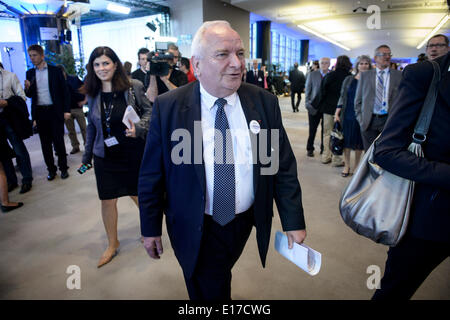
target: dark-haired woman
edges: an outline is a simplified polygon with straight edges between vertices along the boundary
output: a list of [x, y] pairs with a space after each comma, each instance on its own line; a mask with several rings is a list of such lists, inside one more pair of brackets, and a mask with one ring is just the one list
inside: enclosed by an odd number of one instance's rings
[[[138, 175], [151, 113], [151, 105], [145, 95], [144, 88], [141, 82], [133, 80], [129, 80], [121, 62], [113, 50], [108, 47], [98, 47], [91, 53], [87, 69], [87, 74], [82, 92], [88, 96], [89, 111], [87, 133], [87, 140], [82, 162], [89, 165], [94, 157], [94, 167], [97, 184], [98, 194], [101, 201], [102, 217], [108, 240], [108, 246], [98, 262], [98, 268], [111, 261], [118, 252], [120, 244], [117, 235], [117, 222], [118, 218], [117, 199], [129, 195], [138, 206], [137, 193]], [[122, 122], [125, 111], [130, 104], [141, 118], [137, 124], [130, 123], [131, 129], [127, 128]]]
[[323, 113], [323, 117], [324, 131], [323, 136], [324, 148], [322, 156], [322, 163], [326, 164], [331, 162], [331, 165], [336, 167], [343, 166], [342, 157], [332, 154], [329, 144], [331, 134], [334, 124], [334, 116], [338, 101], [340, 96], [342, 83], [346, 77], [350, 75], [350, 70], [352, 67], [350, 60], [347, 56], [343, 55], [337, 58], [335, 70], [327, 74], [322, 80], [319, 95], [318, 110]]
[[358, 81], [360, 78], [362, 72], [372, 69], [370, 56], [363, 55], [358, 57], [355, 64], [356, 74], [348, 76], [343, 82], [341, 90], [341, 95], [339, 99], [335, 114], [335, 121], [339, 121], [341, 125], [344, 137], [344, 168], [340, 175], [343, 177], [347, 177], [351, 174], [350, 169], [350, 154], [351, 150], [355, 150], [355, 168], [358, 164], [363, 150], [364, 150], [362, 138], [359, 124], [356, 119], [354, 107], [354, 102]]

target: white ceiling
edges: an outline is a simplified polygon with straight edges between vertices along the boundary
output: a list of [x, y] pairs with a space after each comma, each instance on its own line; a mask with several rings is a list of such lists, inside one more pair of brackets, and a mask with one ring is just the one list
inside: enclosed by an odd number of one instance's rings
[[[327, 42], [301, 29], [297, 25], [301, 24], [325, 35], [351, 49], [350, 53], [336, 46], [332, 46], [337, 54], [348, 54], [352, 56], [367, 53], [371, 53], [376, 46], [382, 43], [388, 44], [392, 47], [394, 55], [398, 57], [412, 57], [424, 51], [424, 47], [417, 51], [416, 47], [447, 13], [447, 0], [430, 0], [424, 1], [410, 0], [274, 0], [222, 0], [235, 6], [246, 10], [273, 22], [275, 27], [285, 26], [300, 38], [326, 43]], [[366, 22], [372, 15], [359, 9], [356, 13], [352, 11], [359, 7], [366, 8], [370, 5], [377, 5], [380, 9], [380, 29], [369, 29]], [[105, 10], [108, 0], [90, 0], [90, 8], [94, 10]], [[64, 0], [24, 0], [19, 2], [29, 7], [33, 3], [58, 4]], [[168, 6], [173, 10], [176, 1], [170, 0], [149, 0], [157, 4]], [[450, 35], [450, 20], [438, 32]], [[16, 0], [2, 0], [7, 3], [17, 4]], [[131, 0], [120, 0], [126, 2]]]
[[[411, 56], [418, 52], [423, 52], [424, 48], [417, 51], [416, 47], [448, 12], [446, 0], [431, 0], [427, 1], [405, 0], [318, 0], [311, 1], [293, 0], [226, 0], [231, 4], [264, 17], [279, 24], [283, 24], [302, 34], [307, 34], [307, 37], [323, 41], [319, 38], [297, 27], [298, 24], [304, 25], [350, 48], [352, 53], [356, 52], [361, 53], [365, 51], [369, 53], [379, 44], [384, 43], [391, 45], [395, 53], [395, 47], [399, 56]], [[373, 15], [360, 10], [353, 12], [358, 7], [368, 8], [369, 5], [377, 5], [380, 9], [380, 29], [368, 29], [367, 20]], [[450, 20], [438, 32], [449, 35]], [[343, 53], [348, 52], [341, 49], [337, 50]]]

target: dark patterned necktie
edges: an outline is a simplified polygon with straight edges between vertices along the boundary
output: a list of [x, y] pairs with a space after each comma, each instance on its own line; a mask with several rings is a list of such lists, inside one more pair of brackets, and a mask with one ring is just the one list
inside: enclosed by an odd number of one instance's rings
[[[214, 179], [213, 202], [213, 220], [223, 226], [233, 220], [235, 216], [235, 194], [236, 190], [235, 179], [235, 173], [233, 153], [233, 149], [228, 121], [223, 107], [226, 105], [226, 100], [220, 97], [215, 103], [218, 107], [215, 120], [215, 130], [216, 128], [214, 147]], [[222, 139], [218, 138], [217, 135], [221, 135]]]

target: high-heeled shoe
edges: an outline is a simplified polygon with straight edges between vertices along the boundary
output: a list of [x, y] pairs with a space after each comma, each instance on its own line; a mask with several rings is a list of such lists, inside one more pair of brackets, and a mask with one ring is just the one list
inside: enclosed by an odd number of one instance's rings
[[111, 255], [107, 255], [107, 256], [102, 255], [102, 256], [98, 262], [97, 268], [99, 268], [110, 262], [119, 252], [119, 247], [117, 247]]
[[23, 203], [22, 202], [18, 202], [16, 206], [5, 206], [1, 205], [1, 208], [2, 212], [6, 213], [7, 212], [14, 210], [23, 206]]

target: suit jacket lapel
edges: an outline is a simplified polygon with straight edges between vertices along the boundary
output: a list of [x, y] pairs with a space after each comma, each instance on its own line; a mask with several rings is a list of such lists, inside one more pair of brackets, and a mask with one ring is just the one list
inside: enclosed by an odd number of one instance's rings
[[[250, 127], [250, 122], [253, 120], [258, 121], [263, 129], [262, 123], [262, 119], [255, 105], [253, 100], [247, 95], [247, 92], [243, 86], [241, 85], [237, 92], [246, 118], [248, 127]], [[259, 156], [258, 158], [259, 152], [259, 135], [257, 135], [256, 139], [251, 139], [252, 146], [252, 150], [256, 150], [256, 154], [253, 154], [253, 178], [254, 194], [256, 194], [259, 180], [260, 165]], [[254, 133], [250, 132], [249, 134], [251, 135]], [[254, 160], [256, 156], [256, 161]]]
[[446, 101], [448, 107], [449, 106], [450, 108], [450, 95], [449, 91], [450, 83], [450, 71], [446, 70], [450, 67], [447, 65], [445, 69], [441, 69], [441, 80], [438, 86], [438, 90], [443, 99]]
[[53, 78], [54, 76], [53, 70], [52, 70], [50, 65], [47, 65], [48, 79], [48, 86], [50, 94], [51, 97], [54, 104], [57, 105], [58, 103], [55, 99], [55, 94], [56, 94], [54, 89], [52, 86], [52, 84], [55, 84], [55, 82]]
[[[200, 83], [197, 81], [193, 86], [190, 97], [187, 97], [187, 101], [186, 105], [180, 108], [180, 117], [184, 120], [184, 124], [185, 128], [189, 131], [191, 138], [191, 163], [193, 163], [196, 174], [202, 189], [203, 194], [206, 194], [206, 185], [205, 170], [203, 158], [203, 146], [201, 149], [201, 155], [198, 155], [196, 160], [195, 153], [195, 139], [200, 140], [196, 143], [198, 144], [199, 142], [202, 147], [203, 141], [201, 127], [201, 112], [200, 89]], [[195, 122], [197, 122], [197, 133], [195, 127]]]
[[388, 104], [390, 105], [393, 101], [392, 97], [394, 89], [399, 83], [397, 75], [398, 75], [397, 72], [390, 72], [389, 87]]

